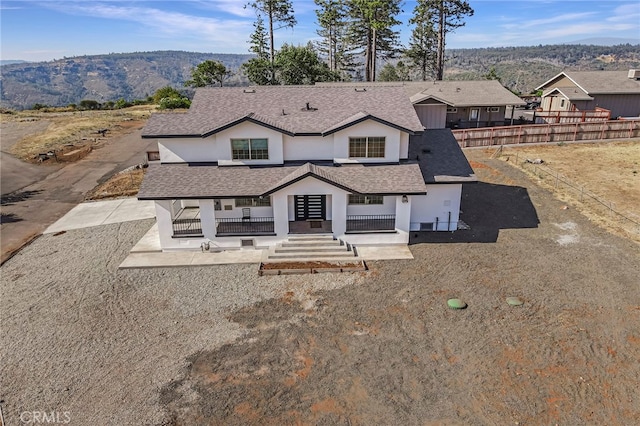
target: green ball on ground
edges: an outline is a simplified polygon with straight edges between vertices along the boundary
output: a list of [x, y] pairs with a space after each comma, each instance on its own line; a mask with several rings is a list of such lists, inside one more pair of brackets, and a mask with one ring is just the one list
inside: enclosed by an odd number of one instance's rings
[[453, 299], [449, 299], [447, 302], [448, 307], [452, 309], [465, 309], [468, 305], [463, 301], [459, 299], [455, 298]]
[[520, 306], [524, 304], [524, 301], [519, 297], [508, 297], [507, 296], [506, 301], [510, 306]]

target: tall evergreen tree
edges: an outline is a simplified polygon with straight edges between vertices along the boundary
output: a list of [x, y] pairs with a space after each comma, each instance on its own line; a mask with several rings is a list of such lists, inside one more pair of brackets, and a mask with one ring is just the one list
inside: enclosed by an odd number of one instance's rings
[[291, 0], [257, 0], [247, 4], [254, 9], [259, 16], [263, 14], [267, 17], [268, 21], [269, 51], [269, 61], [273, 66], [275, 58], [274, 37], [274, 31], [278, 29], [290, 27], [292, 29], [297, 22], [294, 16]]
[[394, 57], [399, 50], [399, 32], [392, 27], [402, 23], [395, 18], [401, 12], [400, 0], [347, 0], [348, 15], [351, 19], [348, 31], [349, 39], [355, 49], [360, 49], [365, 57], [365, 81], [375, 81], [376, 73], [376, 60]]
[[320, 54], [326, 57], [329, 68], [331, 71], [343, 73], [349, 70], [353, 65], [352, 54], [350, 53], [346, 37], [347, 23], [347, 11], [344, 2], [340, 0], [314, 0], [317, 7], [316, 12], [319, 28], [316, 32], [322, 39], [316, 43], [316, 47]]
[[447, 33], [454, 31], [457, 28], [464, 26], [466, 24], [461, 20], [466, 16], [473, 16], [474, 11], [466, 0], [418, 0], [419, 2], [424, 2], [426, 6], [432, 13], [437, 31], [437, 37], [436, 76], [436, 80], [442, 80], [444, 73], [444, 57]]
[[438, 38], [436, 30], [434, 26], [433, 10], [429, 8], [424, 0], [418, 0], [413, 12], [414, 14], [409, 23], [415, 25], [412, 31], [408, 49], [404, 50], [404, 54], [410, 61], [410, 67], [418, 71], [422, 81], [426, 81], [432, 72], [436, 70], [436, 65]]
[[258, 85], [279, 84], [275, 77], [275, 64], [270, 61], [270, 47], [268, 43], [268, 35], [265, 28], [261, 14], [257, 14], [257, 18], [254, 24], [254, 31], [250, 36], [249, 42], [250, 44], [249, 51], [255, 53], [256, 57], [249, 60], [242, 64], [241, 68], [250, 81]]

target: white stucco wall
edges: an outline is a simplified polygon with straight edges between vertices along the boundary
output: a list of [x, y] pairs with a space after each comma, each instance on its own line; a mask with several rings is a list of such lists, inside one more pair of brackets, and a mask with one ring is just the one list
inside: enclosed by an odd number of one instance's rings
[[[216, 218], [242, 218], [242, 207], [235, 207], [235, 199], [223, 199], [219, 201], [221, 205], [221, 210], [216, 210]], [[273, 217], [273, 206], [261, 206], [259, 207], [249, 207], [251, 210], [251, 216], [256, 217]], [[229, 205], [232, 206], [232, 210], [225, 210], [225, 205]]]
[[215, 135], [204, 139], [200, 138], [182, 138], [158, 139], [158, 148], [160, 155], [161, 163], [207, 162], [217, 161], [219, 155]]
[[[399, 161], [400, 155], [400, 147], [401, 131], [372, 120], [365, 121], [335, 133], [334, 134], [334, 161], [341, 163], [365, 163], [388, 162], [395, 162]], [[381, 137], [385, 137], [385, 158], [349, 158], [349, 137]]]
[[395, 210], [396, 196], [384, 196], [382, 205], [367, 205], [347, 204], [347, 215], [364, 215], [387, 214], [395, 214]]
[[325, 137], [317, 136], [302, 136], [294, 137], [283, 134], [284, 158], [286, 161], [309, 160], [309, 159], [318, 160], [332, 160], [334, 150], [333, 145], [334, 141], [333, 134]]
[[400, 132], [400, 151], [399, 155], [400, 159], [407, 159], [408, 157], [409, 138], [409, 134], [404, 132]]
[[[411, 219], [411, 230], [420, 230], [420, 223], [434, 223], [438, 222], [438, 231], [456, 230], [459, 217], [462, 184], [441, 184], [439, 185], [427, 185], [427, 195], [417, 196], [412, 196]], [[449, 223], [449, 211], [452, 215]]]

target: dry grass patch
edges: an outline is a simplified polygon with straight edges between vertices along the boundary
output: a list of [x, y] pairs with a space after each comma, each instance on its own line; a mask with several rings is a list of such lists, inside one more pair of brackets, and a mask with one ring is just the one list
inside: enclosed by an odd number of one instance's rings
[[125, 171], [112, 176], [109, 180], [98, 186], [88, 193], [85, 199], [90, 200], [96, 200], [126, 196], [135, 196], [138, 192], [143, 179], [144, 175], [146, 169], [134, 169], [129, 171]]
[[[624, 141], [600, 142], [559, 145], [524, 146], [504, 148], [501, 158], [522, 168], [526, 159], [543, 159], [545, 164], [537, 167], [538, 172], [534, 174], [532, 165], [525, 167], [525, 171], [542, 185], [554, 190], [559, 198], [580, 208], [588, 217], [611, 230], [617, 231], [640, 242], [640, 229], [628, 221], [621, 219], [599, 203], [581, 194], [581, 189], [576, 189], [555, 180], [552, 173], [556, 172], [567, 178], [577, 186], [611, 203], [612, 208], [639, 223], [640, 221], [640, 157], [640, 140]], [[546, 173], [550, 170], [552, 174]]]
[[15, 156], [27, 161], [37, 161], [38, 154], [53, 151], [61, 150], [65, 145], [83, 143], [91, 143], [101, 141], [101, 136], [97, 131], [107, 129], [106, 137], [111, 137], [130, 132], [132, 128], [139, 128], [154, 110], [155, 106], [144, 105], [119, 110], [81, 111], [56, 111], [52, 112], [32, 111], [15, 112], [14, 114], [2, 114], [2, 121], [12, 121], [25, 122], [45, 120], [50, 124], [44, 132], [28, 135], [10, 149]]

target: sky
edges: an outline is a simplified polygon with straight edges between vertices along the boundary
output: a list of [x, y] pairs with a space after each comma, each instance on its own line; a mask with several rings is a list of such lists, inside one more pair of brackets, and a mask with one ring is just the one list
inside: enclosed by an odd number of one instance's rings
[[[210, 53], [248, 53], [248, 41], [256, 16], [251, 8], [244, 8], [244, 0], [191, 0], [169, 1], [145, 0], [0, 0], [0, 60], [47, 61], [67, 57], [98, 54], [162, 50], [179, 50]], [[620, 38], [640, 44], [640, 1], [594, 0], [587, 1], [569, 0], [511, 0], [507, 1], [469, 0], [470, 5], [475, 11], [474, 16], [465, 18], [466, 25], [447, 36], [447, 48], [462, 48], [520, 46], [568, 43], [586, 39], [609, 37]], [[310, 40], [317, 40], [315, 6], [313, 0], [292, 0], [295, 16], [298, 22], [294, 29], [281, 29], [276, 32], [276, 43], [305, 44]], [[404, 23], [396, 28], [401, 32], [401, 42], [406, 45], [410, 36], [408, 22], [416, 1], [405, 0], [399, 20]]]

